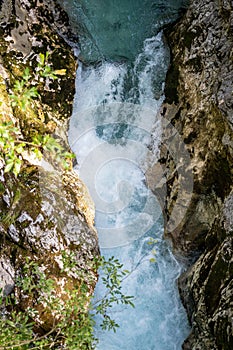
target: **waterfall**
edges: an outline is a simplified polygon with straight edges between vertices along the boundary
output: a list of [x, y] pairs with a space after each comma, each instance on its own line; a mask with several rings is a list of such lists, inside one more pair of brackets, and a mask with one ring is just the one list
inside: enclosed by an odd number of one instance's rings
[[[79, 1], [78, 6], [79, 19], [83, 21], [82, 30], [85, 34], [80, 41], [81, 48], [80, 59], [86, 58], [84, 63], [80, 63], [77, 72], [75, 101], [69, 131], [69, 143], [77, 158], [78, 164], [75, 169], [88, 187], [96, 207], [96, 216], [95, 223], [98, 231], [101, 252], [105, 257], [117, 257], [131, 273], [123, 282], [123, 293], [135, 296], [135, 308], [116, 306], [111, 311], [111, 315], [121, 327], [116, 333], [102, 331], [97, 317], [95, 332], [99, 342], [97, 349], [102, 350], [179, 350], [189, 331], [186, 315], [179, 298], [176, 282], [182, 268], [173, 255], [168, 243], [163, 240], [163, 224], [162, 209], [156, 196], [147, 188], [145, 174], [158, 160], [161, 137], [161, 122], [156, 115], [163, 100], [163, 88], [169, 61], [169, 51], [165, 43], [162, 32], [153, 29], [162, 21], [166, 23], [167, 15], [153, 25], [146, 24], [145, 35], [154, 34], [149, 37], [144, 37], [142, 43], [137, 45], [133, 60], [127, 52], [123, 55], [122, 51], [128, 43], [120, 44], [116, 39], [118, 50], [109, 55], [109, 47], [102, 49], [110, 39], [98, 37], [96, 30], [96, 15], [90, 20], [92, 11], [83, 10], [83, 5], [87, 6], [87, 2]], [[100, 281], [96, 287], [95, 296], [98, 300], [103, 294], [103, 286]], [[149, 149], [152, 131], [154, 140], [152, 153]], [[92, 56], [97, 57], [95, 64], [90, 64]], [[127, 37], [124, 27], [124, 39]], [[116, 52], [120, 53], [116, 59]], [[174, 14], [174, 8], [170, 13]]]

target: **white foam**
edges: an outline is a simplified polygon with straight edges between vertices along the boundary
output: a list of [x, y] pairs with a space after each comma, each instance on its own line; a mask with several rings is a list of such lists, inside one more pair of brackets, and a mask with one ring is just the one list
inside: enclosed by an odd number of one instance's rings
[[[133, 68], [117, 64], [104, 62], [96, 68], [80, 66], [77, 74], [76, 97], [69, 135], [70, 144], [78, 159], [78, 172], [87, 185], [96, 205], [96, 225], [98, 230], [100, 245], [105, 256], [114, 255], [124, 263], [125, 268], [133, 272], [123, 283], [123, 292], [135, 296], [135, 309], [120, 306], [112, 309], [111, 315], [121, 326], [116, 334], [111, 333], [107, 334], [100, 330], [97, 318], [96, 334], [100, 341], [97, 350], [179, 350], [188, 330], [186, 316], [180, 302], [175, 280], [182, 269], [162, 239], [161, 209], [157, 199], [146, 187], [144, 173], [147, 167], [153, 166], [159, 152], [158, 148], [161, 133], [160, 124], [155, 117], [163, 99], [161, 77], [165, 76], [168, 62], [166, 49], [161, 34], [145, 41], [143, 51], [138, 57]], [[149, 262], [153, 255], [148, 241], [151, 236], [158, 239], [156, 263]], [[153, 144], [153, 155], [148, 158], [148, 145], [152, 130], [156, 140]], [[96, 289], [96, 299], [104, 295], [103, 285], [99, 283]], [[125, 90], [129, 72], [136, 84]]]

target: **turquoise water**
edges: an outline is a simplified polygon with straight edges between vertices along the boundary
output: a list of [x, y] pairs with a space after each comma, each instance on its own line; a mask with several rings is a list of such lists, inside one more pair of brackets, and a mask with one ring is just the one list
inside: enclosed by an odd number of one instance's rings
[[105, 59], [109, 61], [120, 62], [127, 60], [134, 61], [135, 57], [141, 52], [144, 40], [157, 34], [161, 26], [176, 19], [178, 15], [188, 2], [187, 0], [156, 0], [158, 1], [146, 0], [143, 1], [137, 0], [60, 0], [64, 5], [69, 13], [70, 19], [74, 28], [80, 35], [80, 54], [79, 58], [86, 62], [95, 62]]
[[[99, 339], [98, 350], [180, 350], [183, 342], [189, 332], [189, 328], [186, 315], [179, 298], [176, 282], [182, 268], [173, 255], [169, 246], [163, 239], [163, 225], [162, 210], [156, 197], [146, 186], [145, 173], [158, 161], [161, 132], [161, 126], [156, 114], [163, 100], [163, 86], [169, 62], [169, 52], [160, 29], [161, 25], [175, 19], [183, 2], [179, 1], [91, 1], [66, 2], [66, 6], [70, 9], [73, 24], [82, 35], [80, 39], [80, 57], [84, 63], [80, 63], [77, 73], [76, 84], [76, 93], [73, 114], [70, 122], [69, 137], [70, 144], [77, 157], [78, 163], [76, 170], [87, 185], [96, 206], [96, 226], [98, 230], [101, 253], [107, 257], [116, 256], [131, 273], [123, 282], [123, 291], [127, 294], [135, 296], [135, 309], [124, 306], [115, 306], [111, 311], [111, 315], [121, 326], [116, 333], [101, 331], [100, 321], [97, 317], [95, 332]], [[104, 287], [98, 282], [95, 292], [95, 298], [100, 298], [104, 293]], [[154, 141], [152, 153], [148, 148], [152, 132]], [[156, 263], [149, 261], [154, 255], [156, 250]], [[157, 243], [147, 244], [156, 238]]]

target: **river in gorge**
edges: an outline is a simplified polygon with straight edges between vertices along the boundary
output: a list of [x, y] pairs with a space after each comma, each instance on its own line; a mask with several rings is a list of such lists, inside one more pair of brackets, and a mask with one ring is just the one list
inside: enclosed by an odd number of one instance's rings
[[[69, 143], [77, 158], [76, 170], [88, 187], [96, 207], [95, 223], [98, 231], [101, 253], [107, 258], [113, 256], [119, 259], [131, 273], [123, 282], [123, 293], [134, 296], [135, 308], [119, 305], [111, 309], [110, 315], [120, 326], [116, 333], [103, 331], [99, 325], [100, 319], [96, 319], [95, 335], [99, 339], [98, 350], [180, 350], [183, 342], [189, 332], [187, 317], [180, 300], [177, 287], [177, 279], [183, 268], [173, 255], [168, 243], [163, 238], [163, 224], [162, 209], [158, 200], [146, 185], [145, 173], [158, 161], [161, 127], [157, 114], [163, 99], [163, 88], [170, 57], [161, 29], [165, 25], [175, 20], [186, 3], [184, 0], [153, 1], [123, 0], [66, 0], [61, 2], [68, 13], [73, 27], [80, 36], [78, 57], [79, 63], [76, 80], [76, 92], [69, 132]], [[100, 282], [96, 285], [95, 298], [99, 298], [104, 293], [103, 286]], [[153, 134], [153, 149], [149, 147], [151, 140]]]

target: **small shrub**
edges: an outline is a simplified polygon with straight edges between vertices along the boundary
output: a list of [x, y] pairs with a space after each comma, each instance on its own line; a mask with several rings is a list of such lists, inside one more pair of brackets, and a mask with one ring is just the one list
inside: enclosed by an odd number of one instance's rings
[[[63, 263], [63, 271], [74, 273], [78, 271], [79, 281], [76, 287], [72, 288], [66, 288], [65, 293], [66, 297], [62, 299], [56, 295], [56, 283], [54, 279], [47, 277], [45, 273], [36, 262], [27, 260], [21, 271], [16, 283], [19, 293], [22, 293], [25, 301], [26, 299], [33, 300], [33, 307], [26, 307], [24, 311], [19, 311], [17, 293], [13, 296], [1, 298], [2, 314], [2, 318], [0, 318], [0, 349], [58, 349], [81, 350], [90, 350], [94, 349], [98, 341], [94, 336], [93, 331], [95, 314], [98, 314], [102, 316], [103, 321], [101, 325], [102, 329], [115, 331], [119, 326], [108, 314], [108, 310], [115, 304], [133, 305], [133, 297], [124, 295], [121, 291], [121, 284], [129, 272], [123, 269], [123, 265], [118, 260], [113, 257], [108, 260], [102, 257], [94, 260], [89, 267], [90, 271], [97, 268], [101, 268], [103, 273], [102, 281], [106, 289], [106, 292], [101, 299], [93, 303], [87, 280], [89, 276], [92, 282], [91, 274], [87, 276], [87, 272], [82, 270], [74, 271], [77, 266], [74, 262], [74, 256], [64, 252], [62, 255]], [[43, 305], [45, 311], [51, 315], [53, 321], [50, 329], [43, 334], [36, 332], [43, 324], [41, 326], [38, 310]]]
[[[23, 153], [28, 152], [37, 158], [41, 160], [43, 151], [45, 151], [47, 156], [49, 156], [53, 164], [66, 170], [71, 168], [71, 159], [74, 158], [74, 154], [68, 151], [53, 137], [49, 134], [41, 135], [38, 131], [29, 142], [24, 140], [20, 129], [13, 124], [13, 122], [0, 122], [0, 158], [4, 164], [4, 173], [11, 172], [17, 177], [23, 164]], [[18, 107], [23, 112], [25, 112], [25, 119], [27, 115], [26, 111], [31, 108], [36, 99], [40, 99], [40, 95], [37, 88], [42, 84], [46, 84], [46, 79], [53, 80], [57, 79], [59, 75], [66, 75], [66, 69], [54, 70], [52, 69], [51, 64], [48, 63], [49, 53], [44, 54], [39, 53], [37, 66], [34, 73], [30, 72], [29, 66], [25, 68], [21, 77], [21, 78], [15, 81], [10, 97], [12, 101], [11, 103], [13, 107]]]

